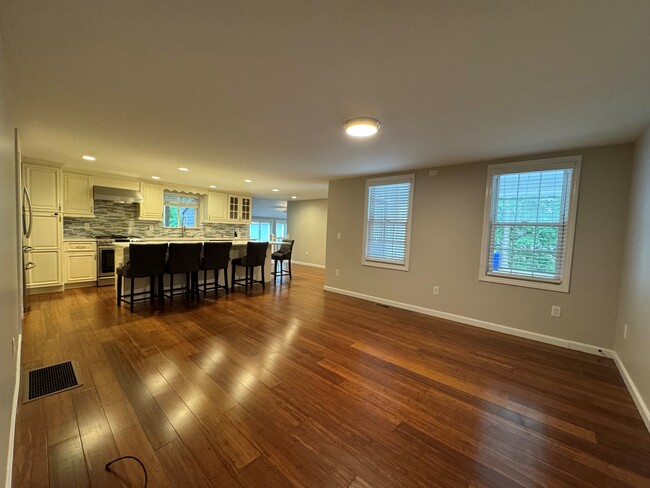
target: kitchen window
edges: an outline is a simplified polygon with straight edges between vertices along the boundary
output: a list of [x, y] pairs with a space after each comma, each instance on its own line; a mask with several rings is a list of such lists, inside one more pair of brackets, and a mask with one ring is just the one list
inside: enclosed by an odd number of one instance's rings
[[364, 235], [362, 257], [362, 264], [372, 266], [409, 271], [409, 255], [414, 174], [368, 179], [366, 183], [366, 198]]
[[165, 192], [163, 200], [164, 204], [164, 226], [172, 228], [189, 227], [198, 227], [199, 197], [189, 195], [169, 192]]
[[581, 156], [559, 158], [494, 165], [489, 166], [486, 197], [480, 273], [479, 280], [541, 289], [568, 292], [569, 286], [577, 206]]

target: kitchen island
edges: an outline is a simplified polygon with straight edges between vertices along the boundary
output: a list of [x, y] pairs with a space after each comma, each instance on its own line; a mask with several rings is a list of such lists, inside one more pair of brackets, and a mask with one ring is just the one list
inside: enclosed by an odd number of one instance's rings
[[[248, 239], [237, 238], [233, 239], [223, 238], [212, 238], [206, 239], [186, 238], [166, 239], [160, 238], [130, 243], [128, 242], [115, 242], [115, 270], [129, 260], [129, 248], [130, 244], [141, 245], [167, 243], [227, 242], [232, 242], [232, 246], [230, 256], [231, 260], [245, 255]], [[281, 241], [275, 241], [269, 243], [264, 269], [265, 281], [268, 284], [272, 279], [271, 273], [273, 269], [272, 265], [271, 254], [281, 245]], [[135, 278], [135, 293], [147, 290], [149, 286], [149, 278]], [[174, 287], [180, 287], [185, 285], [185, 274], [179, 274], [174, 276]], [[125, 279], [123, 283], [123, 293], [127, 295], [130, 291], [130, 279]], [[237, 267], [236, 279], [244, 278], [245, 267]], [[254, 279], [261, 280], [261, 269], [256, 267]], [[214, 271], [208, 271], [207, 280], [211, 283], [214, 279]], [[166, 289], [169, 285], [169, 275], [165, 274], [164, 279], [164, 285]], [[204, 275], [202, 271], [199, 274], [199, 285], [202, 290], [203, 278]], [[228, 286], [230, 286], [231, 274], [231, 265], [229, 265], [228, 274], [229, 282]], [[220, 273], [220, 283], [223, 284], [223, 273]], [[118, 275], [115, 271], [115, 284], [117, 284]], [[117, 285], [115, 288], [117, 294]]]

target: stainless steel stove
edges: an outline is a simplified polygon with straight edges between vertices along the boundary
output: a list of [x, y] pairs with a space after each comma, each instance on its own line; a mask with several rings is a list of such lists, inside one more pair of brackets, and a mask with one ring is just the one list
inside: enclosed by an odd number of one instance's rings
[[142, 240], [141, 237], [111, 234], [112, 235], [104, 235], [94, 236], [97, 241], [98, 259], [97, 286], [109, 286], [114, 285], [114, 273], [115, 263], [114, 254], [115, 250], [114, 245], [117, 242], [137, 242]]

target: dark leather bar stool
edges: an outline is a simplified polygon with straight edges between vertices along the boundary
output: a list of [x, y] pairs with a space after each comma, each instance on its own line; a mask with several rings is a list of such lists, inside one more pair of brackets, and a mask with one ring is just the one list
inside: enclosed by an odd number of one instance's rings
[[[274, 264], [274, 271], [271, 273], [274, 277], [274, 284], [278, 277], [282, 277], [288, 275], [290, 279], [292, 279], [291, 268], [291, 262], [292, 250], [295, 240], [283, 239], [281, 246], [277, 251], [272, 253], [272, 257]], [[285, 269], [284, 264], [285, 260], [288, 265], [288, 269]]]
[[[230, 253], [232, 246], [232, 242], [205, 242], [203, 248], [203, 256], [200, 265], [200, 269], [203, 270], [203, 292], [205, 298], [208, 289], [215, 289], [215, 299], [218, 298], [218, 289], [221, 288], [225, 289], [227, 295], [229, 291], [228, 282], [228, 267], [230, 259]], [[219, 270], [223, 270], [224, 274], [224, 285], [219, 285], [218, 280]], [[207, 273], [210, 269], [214, 271], [214, 281], [209, 283], [207, 279]]]
[[[264, 268], [269, 242], [247, 242], [247, 248], [246, 255], [232, 260], [232, 266], [231, 287], [234, 291], [234, 285], [244, 286], [247, 293], [248, 287], [256, 283], [261, 283], [263, 289], [265, 288], [264, 277]], [[246, 268], [246, 277], [242, 279], [235, 279], [236, 271], [236, 266], [241, 266]], [[254, 268], [261, 265], [261, 280], [254, 280]]]
[[[199, 296], [198, 283], [198, 273], [200, 266], [202, 243], [170, 243], [167, 262], [165, 268], [165, 273], [170, 275], [170, 279], [169, 294], [170, 302], [173, 302], [174, 295], [185, 294], [188, 299], [192, 296]], [[186, 274], [186, 282], [184, 288], [174, 288], [174, 274]]]
[[[163, 244], [129, 244], [129, 261], [124, 265], [117, 268], [117, 305], [120, 306], [122, 302], [129, 304], [132, 313], [135, 302], [149, 300], [153, 303], [155, 295], [154, 290], [156, 276], [158, 280], [159, 295], [162, 300], [163, 276], [165, 268], [165, 258], [168, 246], [166, 242]], [[150, 277], [150, 291], [135, 293], [135, 278], [145, 278]], [[130, 278], [130, 292], [127, 299], [127, 295], [122, 296], [123, 282], [124, 278]], [[148, 295], [148, 298], [135, 298], [144, 295]]]

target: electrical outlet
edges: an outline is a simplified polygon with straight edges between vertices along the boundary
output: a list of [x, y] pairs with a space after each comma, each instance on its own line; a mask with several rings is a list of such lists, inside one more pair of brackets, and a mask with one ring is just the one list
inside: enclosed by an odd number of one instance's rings
[[561, 307], [559, 306], [555, 306], [555, 305], [551, 307], [551, 316], [554, 317], [559, 318], [561, 315]]
[[155, 225], [151, 224], [149, 226], [149, 231], [153, 231], [154, 230], [154, 226]]
[[337, 239], [340, 240], [341, 238], [341, 233], [339, 233], [341, 232], [337, 233]]
[[623, 326], [623, 338], [626, 339], [627, 339], [628, 330], [628, 326], [629, 325], [625, 324]]
[[433, 294], [435, 295], [439, 295], [439, 290], [440, 292], [439, 286], [434, 286], [433, 289]]
[[340, 275], [340, 269], [337, 268], [335, 271], [335, 275], [338, 276]]
[[90, 228], [90, 224], [88, 223], [84, 223], [84, 228], [85, 230], [89, 230]]

